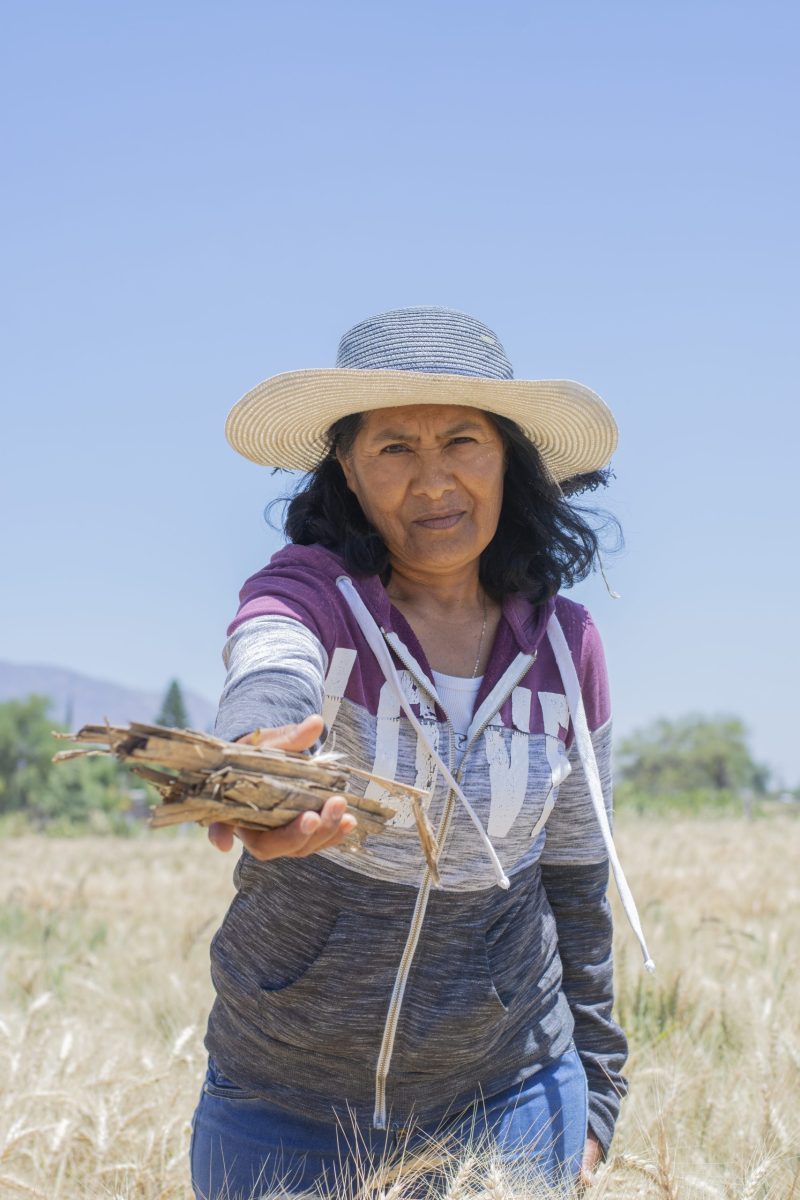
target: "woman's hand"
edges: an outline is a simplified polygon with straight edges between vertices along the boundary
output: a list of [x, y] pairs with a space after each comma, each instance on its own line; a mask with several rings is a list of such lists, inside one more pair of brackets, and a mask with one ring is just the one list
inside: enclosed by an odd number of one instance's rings
[[594, 1181], [593, 1173], [595, 1168], [603, 1159], [603, 1153], [600, 1143], [591, 1130], [587, 1136], [579, 1178], [580, 1189], [593, 1185]]
[[[280, 829], [259, 831], [218, 823], [211, 824], [208, 829], [209, 839], [217, 849], [226, 852], [232, 848], [234, 837], [238, 837], [253, 856], [262, 861], [282, 857], [304, 857], [341, 843], [356, 826], [356, 816], [346, 812], [347, 802], [343, 797], [331, 796], [325, 803], [320, 813], [310, 812], [302, 813], [288, 825]], [[268, 746], [290, 751], [302, 751], [310, 748], [323, 732], [323, 722], [320, 716], [314, 715], [307, 718], [301, 723], [270, 729], [263, 729], [236, 740], [257, 746]]]

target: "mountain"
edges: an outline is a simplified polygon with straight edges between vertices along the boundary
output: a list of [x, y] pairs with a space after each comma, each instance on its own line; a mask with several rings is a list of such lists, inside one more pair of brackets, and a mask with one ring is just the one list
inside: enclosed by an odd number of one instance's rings
[[[68, 725], [73, 732], [85, 724], [101, 724], [106, 717], [111, 724], [126, 724], [130, 721], [152, 722], [162, 706], [163, 692], [141, 691], [110, 682], [95, 679], [72, 670], [45, 664], [23, 664], [0, 660], [0, 702], [12, 699], [23, 699], [32, 693], [44, 694], [52, 698], [51, 715], [55, 722]], [[191, 727], [201, 731], [209, 731], [213, 725], [217, 707], [203, 697], [182, 689]]]

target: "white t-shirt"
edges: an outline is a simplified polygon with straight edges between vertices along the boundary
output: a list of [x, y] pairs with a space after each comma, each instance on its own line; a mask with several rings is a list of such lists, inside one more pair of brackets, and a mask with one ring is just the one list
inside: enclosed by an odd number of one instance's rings
[[464, 748], [468, 729], [473, 716], [475, 701], [484, 676], [469, 678], [449, 675], [433, 671], [433, 679], [439, 696], [456, 735], [456, 742], [459, 748]]

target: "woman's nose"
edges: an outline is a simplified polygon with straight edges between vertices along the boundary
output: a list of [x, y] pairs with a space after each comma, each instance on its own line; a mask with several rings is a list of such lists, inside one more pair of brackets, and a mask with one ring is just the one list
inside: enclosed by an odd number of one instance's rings
[[414, 494], [425, 495], [433, 499], [439, 498], [455, 488], [452, 472], [441, 453], [436, 450], [419, 450], [415, 457], [415, 472], [411, 487]]

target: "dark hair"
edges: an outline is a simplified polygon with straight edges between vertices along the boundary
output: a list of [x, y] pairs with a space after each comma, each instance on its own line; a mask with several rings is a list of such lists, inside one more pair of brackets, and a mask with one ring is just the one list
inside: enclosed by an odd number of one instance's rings
[[[537, 604], [590, 574], [599, 550], [598, 517], [602, 526], [614, 526], [621, 542], [620, 524], [607, 513], [576, 507], [566, 497], [607, 485], [612, 474], [608, 468], [562, 482], [559, 488], [545, 467], [537, 449], [516, 423], [498, 414], [486, 413], [502, 437], [507, 459], [501, 512], [496, 533], [480, 557], [480, 580], [487, 591], [497, 599], [516, 591]], [[368, 522], [354, 493], [348, 488], [335, 451], [348, 455], [363, 421], [361, 412], [340, 419], [330, 427], [326, 455], [289, 500], [283, 528], [290, 541], [301, 545], [319, 544], [339, 553], [348, 572], [358, 576], [379, 575], [386, 584], [391, 574], [388, 550], [379, 533]]]

